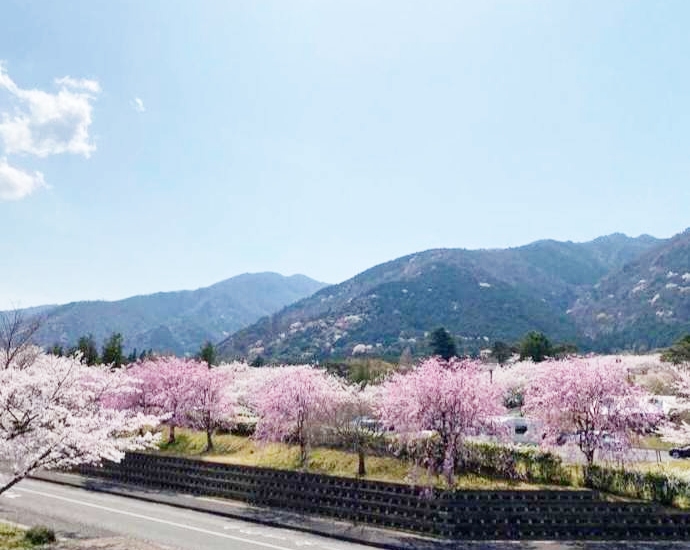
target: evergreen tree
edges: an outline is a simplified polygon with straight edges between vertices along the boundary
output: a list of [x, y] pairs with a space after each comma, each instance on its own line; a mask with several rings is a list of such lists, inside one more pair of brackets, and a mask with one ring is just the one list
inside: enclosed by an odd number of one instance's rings
[[61, 357], [65, 355], [63, 346], [62, 345], [58, 343], [54, 343], [52, 347], [49, 349], [48, 353], [49, 353], [56, 356]]
[[536, 331], [530, 331], [523, 339], [520, 344], [520, 359], [522, 360], [530, 358], [535, 362], [539, 362], [543, 361], [548, 357], [553, 356], [553, 350], [552, 345], [544, 333]]
[[75, 348], [70, 348], [69, 354], [71, 355], [76, 352], [80, 352], [84, 363], [90, 366], [99, 363], [99, 355], [96, 342], [92, 334], [88, 334], [80, 337]]
[[119, 333], [112, 333], [110, 337], [104, 342], [102, 353], [102, 363], [107, 364], [112, 364], [113, 367], [118, 368], [122, 366], [124, 360], [123, 349], [123, 336]]
[[512, 350], [510, 346], [504, 342], [500, 341], [497, 341], [492, 345], [491, 356], [499, 365], [503, 365], [512, 355]]
[[677, 341], [667, 350], [663, 353], [661, 357], [663, 361], [671, 362], [674, 364], [679, 364], [687, 362], [690, 362], [690, 333]]
[[455, 341], [448, 331], [444, 327], [439, 327], [430, 334], [430, 344], [432, 351], [432, 355], [438, 356], [442, 357], [446, 361], [457, 355], [457, 350]]
[[210, 341], [206, 341], [202, 346], [198, 354], [198, 358], [202, 361], [206, 363], [209, 368], [218, 363], [217, 362], [217, 355], [215, 347]]

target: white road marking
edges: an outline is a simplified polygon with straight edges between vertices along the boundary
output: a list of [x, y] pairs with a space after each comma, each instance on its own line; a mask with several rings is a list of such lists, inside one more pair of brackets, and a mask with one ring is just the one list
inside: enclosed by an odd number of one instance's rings
[[289, 548], [272, 544], [234, 536], [224, 533], [205, 529], [141, 514], [124, 511], [100, 505], [43, 492], [28, 489], [21, 487], [18, 491], [34, 494], [67, 502], [132, 517], [185, 529], [210, 535], [233, 540], [247, 543], [275, 550], [293, 550]]
[[22, 495], [18, 494], [13, 490], [9, 490], [2, 494], [3, 497], [11, 499], [18, 498]]

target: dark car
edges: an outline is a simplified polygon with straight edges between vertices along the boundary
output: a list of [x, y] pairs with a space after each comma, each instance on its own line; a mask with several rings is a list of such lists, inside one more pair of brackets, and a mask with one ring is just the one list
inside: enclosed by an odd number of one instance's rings
[[690, 458], [690, 444], [685, 446], [676, 448], [669, 449], [669, 455], [674, 458]]

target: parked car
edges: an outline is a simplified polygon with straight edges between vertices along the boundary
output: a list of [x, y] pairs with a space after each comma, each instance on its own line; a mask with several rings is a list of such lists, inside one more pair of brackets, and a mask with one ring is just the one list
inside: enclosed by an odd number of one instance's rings
[[674, 458], [690, 458], [690, 445], [669, 449], [669, 455]]

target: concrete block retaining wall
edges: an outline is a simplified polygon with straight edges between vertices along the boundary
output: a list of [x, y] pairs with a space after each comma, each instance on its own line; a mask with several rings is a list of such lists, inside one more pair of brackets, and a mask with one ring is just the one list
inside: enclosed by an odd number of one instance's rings
[[107, 463], [100, 467], [84, 466], [78, 470], [82, 474], [155, 489], [232, 499], [260, 506], [265, 506], [452, 539], [593, 539], [621, 540], [626, 539], [690, 539], [690, 514], [668, 512], [655, 505], [639, 503], [615, 503], [602, 501], [597, 492], [580, 490], [490, 491], [440, 491], [405, 485], [261, 468], [220, 464], [197, 460], [141, 453], [129, 453], [121, 464]]

